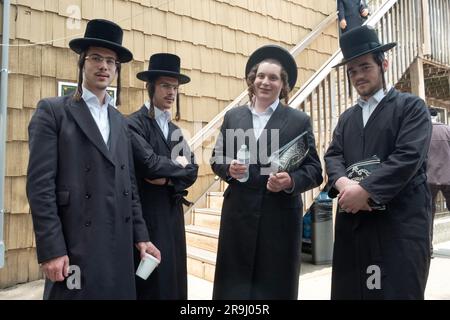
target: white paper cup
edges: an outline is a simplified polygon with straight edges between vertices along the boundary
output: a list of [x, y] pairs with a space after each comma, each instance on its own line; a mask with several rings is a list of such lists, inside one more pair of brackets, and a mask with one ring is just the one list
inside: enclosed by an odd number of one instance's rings
[[160, 261], [158, 259], [151, 255], [146, 253], [144, 258], [142, 259], [141, 259], [140, 263], [136, 272], [136, 275], [145, 280], [148, 278], [155, 268], [159, 265]]

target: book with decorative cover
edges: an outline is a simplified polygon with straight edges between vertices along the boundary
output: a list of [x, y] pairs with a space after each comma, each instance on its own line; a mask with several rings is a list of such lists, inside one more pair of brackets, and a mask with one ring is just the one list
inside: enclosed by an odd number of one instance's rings
[[[373, 171], [381, 166], [381, 162], [379, 158], [375, 155], [370, 158], [368, 158], [353, 164], [346, 168], [346, 174], [349, 179], [359, 182], [363, 180], [370, 175]], [[387, 206], [375, 203], [372, 199], [369, 199], [369, 204], [372, 210], [385, 210]], [[346, 212], [340, 208], [339, 209], [340, 212]]]
[[271, 169], [275, 172], [290, 172], [295, 170], [299, 168], [301, 164], [309, 153], [308, 133], [309, 132], [305, 131], [293, 140], [282, 147], [276, 151], [272, 153], [269, 159]]

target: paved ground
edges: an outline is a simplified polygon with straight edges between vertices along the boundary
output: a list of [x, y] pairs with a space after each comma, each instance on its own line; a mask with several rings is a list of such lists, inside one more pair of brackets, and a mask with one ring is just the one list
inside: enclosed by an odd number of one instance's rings
[[[424, 297], [428, 300], [434, 300], [439, 299], [446, 300], [450, 300], [450, 241], [435, 246], [435, 257], [431, 262], [430, 272]], [[302, 265], [302, 270], [300, 280], [299, 299], [306, 300], [327, 300], [330, 298], [331, 278], [331, 266], [327, 265], [323, 266], [312, 265], [305, 256], [305, 261]], [[34, 300], [41, 299], [43, 288], [43, 281], [41, 280], [29, 283], [2, 290], [0, 290], [0, 300]], [[211, 299], [212, 291], [212, 283], [189, 275], [189, 300], [207, 300]]]

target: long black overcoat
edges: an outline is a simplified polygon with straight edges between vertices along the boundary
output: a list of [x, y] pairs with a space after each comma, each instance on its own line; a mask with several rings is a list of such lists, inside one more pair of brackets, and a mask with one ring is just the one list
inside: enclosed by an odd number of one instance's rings
[[[147, 107], [142, 105], [142, 108], [129, 116], [128, 120], [130, 131], [131, 131], [137, 182], [145, 221], [152, 241], [161, 252], [162, 260], [160, 264], [146, 281], [136, 276], [137, 299], [183, 299], [187, 299], [187, 266], [184, 212], [182, 206], [183, 197], [188, 194], [186, 190], [197, 180], [198, 166], [180, 130], [173, 122], [169, 122], [169, 130], [168, 139], [165, 138], [156, 120], [149, 117]], [[148, 183], [144, 180], [156, 178], [170, 178], [170, 185], [160, 186]], [[184, 168], [172, 160], [183, 155], [191, 162]], [[140, 260], [136, 254], [136, 266]]]
[[[213, 299], [297, 299], [300, 267], [301, 249], [302, 204], [301, 193], [320, 185], [322, 181], [322, 171], [316, 148], [309, 117], [301, 111], [285, 106], [280, 103], [272, 115], [265, 128], [267, 135], [263, 132], [257, 142], [251, 129], [253, 128], [252, 114], [248, 106], [240, 106], [227, 112], [212, 156], [212, 170], [230, 184], [224, 193], [213, 295]], [[277, 193], [269, 192], [266, 187], [268, 176], [264, 171], [268, 156], [272, 153], [272, 142], [277, 141], [280, 148], [305, 131], [308, 131], [310, 152], [300, 168], [290, 173], [295, 185], [291, 195], [283, 191]], [[250, 176], [247, 182], [243, 183], [229, 177], [227, 173], [230, 161], [236, 158], [237, 151], [242, 144], [242, 133], [246, 133], [245, 141], [251, 153]]]
[[[336, 195], [336, 191], [333, 187], [338, 178], [345, 176], [345, 168], [352, 164], [375, 155], [381, 159], [382, 167], [360, 183], [371, 195], [373, 199], [387, 207], [385, 211], [360, 212], [356, 214], [338, 213], [336, 218], [331, 297], [335, 299], [423, 299], [430, 261], [430, 237], [431, 207], [430, 194], [426, 182], [426, 161], [431, 135], [431, 121], [424, 101], [417, 97], [391, 89], [370, 116], [365, 127], [363, 127], [362, 110], [358, 105], [351, 107], [342, 114], [335, 129], [332, 142], [325, 156], [326, 168], [329, 179], [330, 195]], [[382, 283], [379, 289], [374, 286], [376, 282], [374, 276], [378, 266]]]
[[99, 130], [84, 100], [77, 102], [70, 96], [44, 99], [40, 101], [29, 125], [29, 141], [30, 153], [27, 180], [27, 193], [30, 204], [36, 238], [37, 254], [39, 263], [61, 256], [68, 255], [70, 265], [78, 265], [81, 273], [81, 290], [69, 290], [65, 282], [53, 282], [46, 280], [44, 299], [135, 299], [134, 267], [133, 260], [134, 243], [149, 240], [148, 235], [143, 218], [135, 181], [130, 135], [125, 118], [112, 106], [108, 106], [110, 126], [109, 149], [105, 143]]

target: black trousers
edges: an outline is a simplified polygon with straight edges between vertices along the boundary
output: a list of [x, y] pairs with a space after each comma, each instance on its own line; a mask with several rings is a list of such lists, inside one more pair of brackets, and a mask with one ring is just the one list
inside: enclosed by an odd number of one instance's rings
[[[434, 223], [434, 219], [436, 211], [436, 199], [439, 191], [441, 191], [446, 201], [446, 205], [449, 209], [450, 211], [450, 185], [439, 185], [429, 184], [429, 186], [432, 198], [432, 221]], [[433, 239], [433, 223], [432, 222], [431, 226], [431, 248], [433, 249], [432, 241]]]

